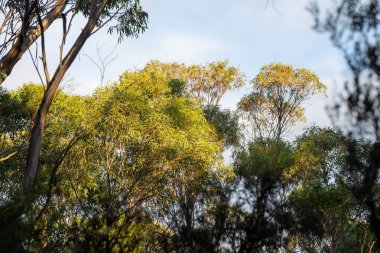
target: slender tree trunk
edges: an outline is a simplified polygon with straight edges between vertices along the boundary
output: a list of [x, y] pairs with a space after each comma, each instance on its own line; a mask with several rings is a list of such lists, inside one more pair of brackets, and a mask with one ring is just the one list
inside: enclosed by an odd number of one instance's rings
[[91, 34], [104, 7], [98, 10], [94, 16], [90, 18], [74, 44], [61, 63], [58, 67], [53, 77], [47, 87], [47, 89], [42, 100], [38, 111], [34, 120], [34, 125], [32, 130], [30, 139], [26, 165], [24, 173], [24, 187], [27, 188], [33, 185], [36, 176], [43, 132], [50, 106], [61, 82], [65, 74], [75, 59], [81, 49]]
[[[0, 71], [8, 76], [10, 75], [14, 67], [24, 54], [30, 47], [41, 35], [41, 30], [39, 26], [28, 29], [25, 33], [19, 35], [15, 42], [6, 54], [1, 57], [0, 62]], [[45, 17], [42, 21], [43, 26], [45, 31], [49, 28], [52, 23], [61, 16], [67, 4], [68, 0], [57, 0], [53, 8]], [[0, 80], [0, 84], [6, 79], [4, 78]]]
[[56, 72], [59, 75], [55, 75], [48, 87], [45, 93], [42, 101], [39, 108], [34, 120], [34, 125], [31, 133], [31, 137], [29, 142], [29, 146], [27, 160], [26, 168], [24, 174], [24, 182], [25, 186], [31, 186], [34, 182], [36, 175], [39, 155], [41, 144], [42, 139], [42, 135], [46, 121], [48, 112], [53, 99], [57, 89], [67, 69], [63, 69]]

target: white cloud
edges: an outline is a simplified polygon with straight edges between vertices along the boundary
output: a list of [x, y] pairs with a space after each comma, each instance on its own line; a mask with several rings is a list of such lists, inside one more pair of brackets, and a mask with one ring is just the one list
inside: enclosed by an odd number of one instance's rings
[[[127, 69], [135, 69], [143, 67], [148, 61], [155, 59], [168, 62], [173, 61], [182, 62], [188, 64], [198, 64], [218, 60], [229, 59], [233, 65], [238, 66], [247, 74], [248, 81], [255, 76], [262, 65], [275, 61], [291, 64], [298, 68], [305, 67], [315, 71], [329, 87], [329, 93], [333, 97], [338, 85], [342, 82], [340, 67], [344, 64], [339, 53], [334, 49], [326, 36], [322, 36], [311, 30], [313, 19], [305, 9], [308, 1], [302, 0], [281, 1], [274, 0], [275, 8], [270, 4], [265, 8], [266, 0], [242, 0], [232, 3], [226, 0], [207, 0], [197, 1], [185, 0], [181, 1], [167, 0], [160, 2], [149, 0], [147, 6], [150, 16], [149, 29], [137, 39], [127, 39], [119, 45], [116, 51], [117, 59], [107, 68], [105, 80], [116, 80], [121, 73]], [[100, 79], [98, 71], [88, 59], [82, 57], [75, 61], [70, 70], [70, 75], [78, 86], [76, 92], [82, 94], [88, 94], [99, 85]], [[26, 81], [39, 81], [30, 61], [26, 54], [15, 69], [5, 86], [12, 88]], [[106, 44], [105, 53], [111, 51], [116, 42], [116, 37], [107, 35], [104, 29], [88, 41], [83, 49], [88, 55], [96, 54], [96, 45]], [[326, 100], [315, 99], [306, 106], [310, 122], [328, 122], [324, 108]], [[244, 89], [227, 95], [223, 101], [225, 107], [233, 108], [242, 95], [248, 93], [249, 89]], [[55, 69], [53, 58], [57, 56], [57, 42], [49, 39], [50, 50], [48, 63], [52, 65], [51, 72]], [[325, 7], [330, 0], [318, 0]], [[56, 30], [52, 29], [52, 33], [60, 34], [60, 25]], [[77, 24], [76, 33], [80, 30], [81, 26]]]
[[158, 49], [160, 53], [160, 58], [171, 61], [178, 61], [188, 63], [198, 63], [208, 61], [220, 57], [220, 55], [232, 48], [231, 44], [225, 41], [206, 35], [178, 33], [171, 33], [163, 36], [159, 42]]

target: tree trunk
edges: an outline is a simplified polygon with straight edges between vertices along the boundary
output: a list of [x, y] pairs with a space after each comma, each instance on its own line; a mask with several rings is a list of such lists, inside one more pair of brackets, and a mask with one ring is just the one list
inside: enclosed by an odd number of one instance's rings
[[26, 167], [24, 173], [24, 187], [27, 188], [33, 185], [34, 183], [37, 172], [38, 162], [43, 132], [50, 106], [56, 93], [60, 83], [62, 80], [65, 74], [75, 59], [81, 49], [91, 34], [104, 7], [97, 11], [94, 17], [91, 17], [66, 56], [58, 67], [53, 77], [47, 87], [47, 89], [42, 100], [38, 111], [34, 120], [34, 125], [31, 134], [28, 151]]
[[[0, 71], [7, 76], [10, 75], [14, 67], [21, 58], [22, 56], [32, 45], [41, 35], [41, 30], [39, 26], [28, 29], [25, 33], [19, 35], [15, 42], [9, 50], [5, 55], [1, 57], [0, 62]], [[45, 32], [49, 28], [52, 23], [61, 16], [67, 4], [68, 0], [57, 0], [53, 8], [45, 17], [42, 21], [42, 24]], [[0, 80], [0, 84], [7, 78], [5, 77]]]
[[39, 155], [44, 127], [46, 122], [47, 116], [49, 109], [59, 85], [64, 75], [68, 68], [64, 69], [58, 68], [56, 73], [48, 87], [40, 104], [40, 106], [34, 120], [34, 125], [31, 134], [29, 145], [27, 160], [26, 168], [24, 174], [24, 185], [29, 186], [33, 185], [37, 170], [38, 162]]

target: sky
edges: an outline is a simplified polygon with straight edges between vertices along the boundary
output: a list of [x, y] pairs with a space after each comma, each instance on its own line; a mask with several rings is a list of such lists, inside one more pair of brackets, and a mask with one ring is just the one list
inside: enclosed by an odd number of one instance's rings
[[[105, 56], [115, 49], [112, 55], [115, 59], [106, 69], [105, 80], [110, 82], [117, 81], [119, 75], [125, 71], [142, 68], [149, 60], [157, 60], [165, 62], [178, 62], [188, 64], [201, 64], [219, 60], [229, 60], [230, 64], [240, 68], [248, 80], [252, 80], [263, 65], [276, 62], [292, 65], [296, 68], [306, 68], [315, 72], [328, 87], [328, 97], [318, 96], [305, 103], [308, 122], [296, 126], [296, 131], [300, 132], [303, 127], [314, 124], [321, 126], [330, 126], [331, 122], [327, 115], [325, 107], [331, 104], [337, 96], [348, 73], [342, 56], [338, 50], [333, 47], [326, 34], [320, 34], [312, 30], [313, 18], [306, 10], [309, 0], [195, 0], [141, 0], [141, 4], [149, 15], [148, 29], [137, 38], [128, 38], [118, 44], [116, 35], [108, 35], [105, 28], [90, 38], [81, 53], [68, 72], [65, 83], [70, 84], [71, 91], [83, 95], [91, 94], [100, 84], [100, 72], [86, 55], [91, 55], [96, 62], [96, 48], [101, 48], [100, 52]], [[26, 82], [40, 82], [33, 66], [29, 55], [25, 54], [4, 84], [8, 89], [14, 89]], [[57, 23], [47, 31], [48, 61], [52, 72], [57, 63], [58, 47], [61, 35], [61, 24]], [[250, 91], [249, 84], [238, 91], [229, 92], [222, 101], [222, 107], [233, 109], [242, 96]], [[84, 24], [82, 20], [77, 20], [72, 29], [72, 40]], [[321, 6], [327, 8], [330, 0], [318, 0]]]

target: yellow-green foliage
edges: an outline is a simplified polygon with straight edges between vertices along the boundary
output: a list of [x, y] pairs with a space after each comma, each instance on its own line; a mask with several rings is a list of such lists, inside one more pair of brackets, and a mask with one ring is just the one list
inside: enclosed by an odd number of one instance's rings
[[221, 99], [228, 91], [242, 87], [245, 82], [245, 77], [238, 68], [229, 65], [229, 61], [218, 61], [203, 65], [193, 65], [187, 66], [183, 64], [175, 63], [163, 63], [156, 61], [150, 62], [144, 69], [144, 71], [154, 73], [160, 72], [168, 78], [180, 81], [184, 84], [184, 89], [187, 93], [192, 95], [200, 102], [204, 105], [219, 105]]
[[283, 87], [291, 90], [298, 91], [302, 91], [306, 95], [311, 95], [316, 93], [325, 92], [326, 87], [319, 79], [317, 75], [313, 72], [309, 70], [305, 69], [295, 69], [290, 65], [283, 64], [279, 63], [273, 63], [262, 67], [259, 73], [253, 81], [253, 84], [258, 87], [263, 88]]
[[253, 90], [252, 93], [242, 98], [238, 105], [239, 109], [246, 114], [248, 120], [252, 122], [256, 136], [261, 137], [279, 138], [291, 127], [300, 121], [305, 121], [305, 114], [302, 102], [308, 99], [312, 96], [320, 93], [325, 94], [326, 86], [321, 82], [316, 74], [306, 69], [295, 69], [291, 66], [278, 63], [266, 65], [260, 70], [258, 75], [252, 81]]
[[[166, 75], [157, 69], [127, 72], [120, 76], [120, 81], [96, 91], [92, 97], [87, 99], [88, 111], [82, 125], [87, 133], [86, 138], [75, 146], [63, 163], [58, 175], [61, 179], [61, 192], [66, 200], [65, 207], [72, 214], [68, 217], [82, 235], [79, 239], [82, 243], [96, 239], [97, 234], [118, 242], [114, 249], [122, 248], [131, 252], [139, 252], [144, 233], [133, 231], [142, 231], [150, 226], [150, 231], [160, 229], [160, 224], [152, 222], [144, 210], [144, 206], [151, 205], [151, 211], [171, 200], [176, 202], [175, 187], [188, 187], [196, 195], [207, 189], [209, 180], [219, 180], [233, 176], [232, 168], [223, 164], [221, 154], [223, 147], [212, 126], [206, 121], [203, 111], [198, 103], [185, 97], [174, 94], [169, 86], [170, 80]], [[126, 235], [124, 239], [120, 239], [120, 230]], [[97, 223], [97, 230], [93, 228], [92, 223]], [[79, 215], [83, 212], [91, 214], [87, 216]], [[72, 212], [79, 206], [78, 213]], [[134, 249], [130, 248], [133, 240]]]

